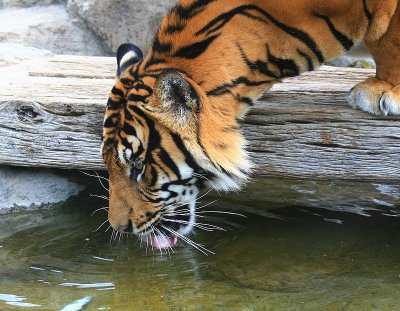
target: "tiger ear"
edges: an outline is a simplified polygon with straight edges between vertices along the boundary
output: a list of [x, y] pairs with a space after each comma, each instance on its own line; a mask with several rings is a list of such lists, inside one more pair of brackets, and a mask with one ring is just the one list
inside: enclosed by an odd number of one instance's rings
[[143, 54], [140, 48], [133, 44], [127, 43], [120, 45], [117, 51], [117, 67], [118, 65], [117, 74], [118, 76], [127, 68], [140, 61], [143, 59]]
[[156, 99], [156, 104], [162, 113], [166, 112], [180, 123], [186, 119], [189, 115], [196, 114], [199, 112], [200, 101], [197, 93], [189, 81], [181, 74], [175, 70], [166, 70], [160, 74], [155, 83], [154, 88], [154, 95]]

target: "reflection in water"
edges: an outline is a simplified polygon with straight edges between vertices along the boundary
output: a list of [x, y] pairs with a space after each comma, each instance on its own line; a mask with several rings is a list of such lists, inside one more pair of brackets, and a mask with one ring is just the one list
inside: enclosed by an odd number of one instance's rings
[[0, 301], [4, 301], [7, 305], [22, 307], [40, 307], [41, 305], [34, 304], [30, 303], [24, 302], [27, 298], [25, 297], [9, 294], [1, 294], [0, 292]]
[[[106, 211], [89, 216], [101, 204], [86, 195], [60, 209], [3, 215], [0, 219], [0, 310], [20, 308], [46, 310], [59, 310], [65, 307], [76, 308], [86, 306], [85, 310], [216, 310], [220, 309], [239, 310], [296, 310], [303, 309], [356, 310], [365, 309], [393, 310], [399, 306], [400, 274], [399, 266], [400, 236], [399, 218], [382, 216], [382, 212], [395, 215], [394, 190], [389, 187], [372, 186], [378, 192], [385, 192], [385, 201], [394, 204], [390, 207], [372, 203], [376, 195], [371, 195], [369, 205], [364, 205], [353, 214], [334, 211], [333, 196], [326, 200], [328, 209], [322, 209], [316, 204], [299, 204], [299, 196], [315, 194], [311, 187], [288, 183], [288, 188], [296, 187], [296, 198], [284, 196], [283, 192], [267, 195], [253, 195], [259, 190], [250, 188], [247, 192], [254, 192], [250, 202], [243, 197], [233, 200], [232, 196], [221, 199], [210, 208], [214, 211], [216, 207], [231, 211], [252, 212], [246, 218], [225, 214], [211, 214], [207, 221], [225, 228], [226, 232], [203, 232], [199, 230], [190, 237], [216, 254], [207, 256], [183, 243], [173, 253], [164, 255], [140, 248], [137, 239], [132, 237], [110, 242], [110, 233], [103, 229], [92, 233], [106, 218]], [[273, 203], [280, 195], [288, 201], [287, 207]], [[350, 203], [346, 210], [338, 201], [338, 209], [349, 211]]]
[[83, 289], [92, 288], [100, 290], [109, 289], [113, 289], [115, 288], [113, 283], [112, 282], [108, 282], [106, 283], [91, 283], [87, 284], [77, 283], [63, 283], [59, 284], [60, 286], [73, 287], [80, 289]]
[[60, 311], [77, 311], [82, 310], [85, 306], [91, 302], [92, 298], [91, 296], [86, 296], [84, 297], [79, 299], [63, 307]]

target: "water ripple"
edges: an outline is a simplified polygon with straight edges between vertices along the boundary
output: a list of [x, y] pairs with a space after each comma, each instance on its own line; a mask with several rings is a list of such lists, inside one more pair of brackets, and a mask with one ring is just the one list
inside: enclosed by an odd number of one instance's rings
[[106, 282], [104, 283], [62, 283], [58, 285], [62, 286], [71, 287], [75, 287], [79, 289], [97, 288], [114, 287], [114, 283], [110, 282]]
[[4, 294], [0, 293], [0, 300], [5, 302], [6, 304], [11, 305], [22, 307], [40, 307], [41, 305], [24, 302], [23, 301], [27, 299], [26, 297], [14, 295], [12, 294]]

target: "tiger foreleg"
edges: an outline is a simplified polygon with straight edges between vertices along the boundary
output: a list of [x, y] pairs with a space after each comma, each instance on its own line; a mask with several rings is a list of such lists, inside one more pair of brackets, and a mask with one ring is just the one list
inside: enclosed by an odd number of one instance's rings
[[373, 12], [370, 19], [369, 31], [365, 37], [366, 45], [374, 59], [377, 66], [376, 77], [367, 79], [363, 82], [359, 83], [352, 88], [348, 96], [349, 104], [354, 108], [369, 112], [376, 115], [400, 115], [400, 8], [397, 1], [385, 0], [387, 1], [377, 1], [373, 7], [372, 2], [364, 2], [369, 5]]

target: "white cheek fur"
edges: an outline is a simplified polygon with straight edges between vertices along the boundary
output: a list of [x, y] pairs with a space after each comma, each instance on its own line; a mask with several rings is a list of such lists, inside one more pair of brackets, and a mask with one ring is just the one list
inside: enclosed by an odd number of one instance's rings
[[179, 234], [186, 235], [191, 232], [195, 225], [196, 221], [195, 207], [195, 203], [193, 200], [193, 202], [189, 204], [190, 217], [187, 225], [185, 226], [181, 226], [178, 231]]

